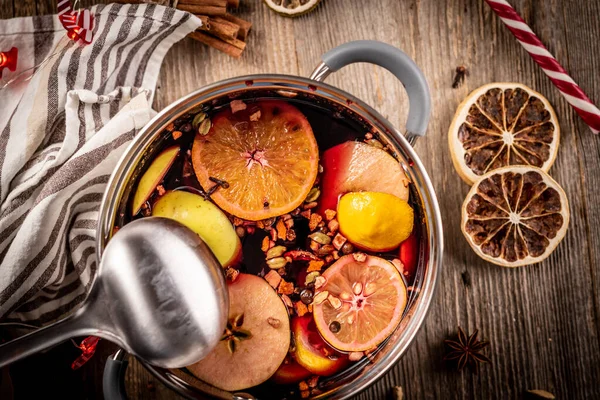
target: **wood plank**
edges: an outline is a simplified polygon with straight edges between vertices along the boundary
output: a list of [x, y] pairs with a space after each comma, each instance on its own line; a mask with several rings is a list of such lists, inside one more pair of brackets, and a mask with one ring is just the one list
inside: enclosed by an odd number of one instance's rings
[[6, 19], [13, 18], [14, 16], [14, 4], [12, 0], [3, 0], [1, 4], [0, 5], [0, 19]]
[[[429, 172], [439, 198], [445, 231], [445, 253], [442, 276], [427, 321], [404, 358], [371, 388], [355, 397], [361, 400], [391, 398], [393, 385], [401, 385], [408, 399], [449, 399], [521, 398], [526, 389], [546, 389], [562, 398], [577, 399], [600, 398], [600, 240], [600, 193], [600, 144], [485, 3], [479, 0], [402, 1], [384, 0], [368, 3], [325, 0], [314, 12], [296, 19], [287, 19], [270, 12], [260, 0], [244, 0], [239, 15], [254, 24], [243, 57], [238, 61], [189, 39], [176, 43], [164, 59], [154, 100], [154, 108], [160, 110], [178, 98], [209, 83], [245, 74], [280, 73], [308, 76], [325, 51], [348, 40], [375, 39], [395, 45], [414, 58], [427, 77], [433, 96], [433, 114], [427, 137], [420, 140], [415, 148]], [[549, 173], [563, 186], [569, 197], [572, 217], [567, 237], [549, 259], [536, 266], [508, 270], [483, 262], [470, 249], [460, 232], [460, 207], [469, 188], [454, 171], [447, 145], [447, 131], [456, 107], [472, 89], [493, 81], [523, 82], [547, 97], [556, 109], [562, 132], [561, 145], [556, 163]], [[513, 4], [593, 100], [600, 104], [600, 58], [599, 25], [600, 3], [592, 0], [573, 2], [566, 0], [512, 0]], [[332, 75], [327, 82], [351, 93], [369, 103], [401, 129], [406, 122], [407, 99], [402, 86], [387, 70], [363, 64], [350, 66]], [[491, 365], [483, 366], [478, 374], [452, 371], [443, 364], [443, 339], [454, 334], [458, 325], [471, 332], [478, 327], [481, 336], [490, 340]], [[180, 399], [156, 380], [134, 359], [127, 373], [127, 390], [132, 399]], [[86, 368], [80, 397], [97, 398], [104, 357], [95, 357]], [[1, 4], [1, 17], [40, 12], [46, 6], [31, 7], [32, 1]], [[471, 73], [459, 89], [451, 89], [454, 68], [465, 64]]]
[[14, 10], [14, 17], [20, 17], [27, 16], [36, 15], [36, 7], [35, 0], [22, 0], [13, 2]]
[[49, 0], [36, 0], [36, 14], [39, 15], [46, 15], [53, 14], [57, 12], [57, 1]]

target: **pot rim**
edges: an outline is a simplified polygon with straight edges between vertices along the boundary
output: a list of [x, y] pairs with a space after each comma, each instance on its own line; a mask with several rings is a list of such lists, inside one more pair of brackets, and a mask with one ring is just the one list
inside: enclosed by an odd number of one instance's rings
[[[443, 231], [440, 212], [437, 198], [429, 177], [419, 157], [405, 136], [380, 114], [366, 103], [350, 94], [329, 84], [298, 76], [274, 74], [257, 74], [231, 78], [213, 83], [196, 90], [172, 103], [161, 111], [143, 127], [124, 152], [109, 180], [100, 206], [96, 242], [96, 256], [98, 265], [106, 243], [112, 232], [118, 207], [123, 191], [133, 172], [134, 168], [155, 139], [163, 132], [165, 126], [196, 105], [236, 92], [259, 89], [300, 91], [324, 98], [345, 108], [350, 108], [352, 112], [360, 116], [377, 129], [404, 159], [401, 163], [416, 189], [419, 195], [428, 238], [428, 258], [418, 303], [397, 341], [387, 353], [371, 365], [369, 371], [351, 381], [313, 398], [318, 399], [326, 398], [346, 399], [369, 387], [382, 377], [406, 352], [423, 323], [428, 312], [437, 284], [437, 279], [440, 273], [443, 253]], [[160, 371], [142, 361], [144, 365], [164, 383], [170, 383]], [[170, 384], [171, 388], [181, 392], [181, 385]]]

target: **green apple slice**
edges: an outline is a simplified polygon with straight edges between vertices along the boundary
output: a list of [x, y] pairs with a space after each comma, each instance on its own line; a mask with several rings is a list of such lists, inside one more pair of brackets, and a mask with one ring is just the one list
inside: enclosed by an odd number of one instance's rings
[[143, 205], [161, 182], [175, 160], [181, 149], [177, 146], [173, 146], [162, 151], [153, 161], [141, 178], [139, 182], [133, 199], [132, 208], [132, 216], [139, 213]]
[[217, 258], [221, 265], [225, 267], [233, 264], [241, 258], [241, 243], [232, 224], [227, 217], [216, 205], [199, 195], [183, 191], [171, 191], [159, 198], [153, 207], [152, 215], [173, 219], [185, 225], [196, 233], [205, 241]]

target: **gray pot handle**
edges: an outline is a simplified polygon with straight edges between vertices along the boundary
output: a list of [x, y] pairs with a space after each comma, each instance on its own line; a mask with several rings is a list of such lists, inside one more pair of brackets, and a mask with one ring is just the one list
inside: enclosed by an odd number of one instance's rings
[[422, 72], [411, 58], [399, 49], [390, 45], [376, 41], [362, 40], [345, 43], [329, 51], [322, 56], [322, 62], [313, 72], [309, 78], [318, 81], [322, 81], [330, 74], [349, 64], [361, 62], [366, 62], [378, 65], [386, 69], [392, 73], [401, 81], [407, 92], [409, 100], [409, 110], [406, 127], [406, 137], [412, 142], [418, 137], [424, 137], [429, 120], [431, 108], [431, 99], [428, 85]]
[[128, 365], [128, 361], [124, 359], [127, 354], [121, 349], [108, 358], [106, 362], [103, 374], [103, 392], [105, 400], [127, 400], [127, 396], [125, 388], [125, 373]]

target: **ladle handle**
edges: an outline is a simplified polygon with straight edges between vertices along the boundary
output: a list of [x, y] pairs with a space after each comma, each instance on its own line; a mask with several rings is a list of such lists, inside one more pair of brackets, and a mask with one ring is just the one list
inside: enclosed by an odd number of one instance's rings
[[10, 341], [0, 346], [0, 368], [52, 347], [73, 337], [93, 334], [94, 330], [81, 328], [80, 319], [81, 312], [79, 312], [74, 315], [50, 325]]
[[431, 112], [431, 99], [428, 85], [422, 72], [412, 59], [401, 50], [390, 45], [376, 41], [362, 40], [345, 43], [329, 51], [322, 56], [322, 62], [313, 72], [309, 78], [318, 81], [323, 81], [330, 73], [335, 72], [343, 67], [353, 63], [366, 62], [381, 66], [389, 71], [401, 81], [407, 92], [409, 100], [409, 111], [406, 126], [406, 137], [412, 144], [416, 138], [425, 135]]

